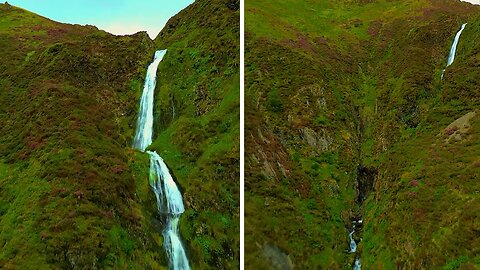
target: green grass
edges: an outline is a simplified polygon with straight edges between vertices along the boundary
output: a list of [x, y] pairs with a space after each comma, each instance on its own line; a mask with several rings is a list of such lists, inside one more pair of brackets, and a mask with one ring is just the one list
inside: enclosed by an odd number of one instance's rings
[[[362, 212], [365, 222], [359, 249], [365, 269], [426, 269], [442, 267], [463, 255], [470, 259], [464, 266], [474, 266], [475, 243], [470, 241], [473, 225], [470, 214], [460, 215], [458, 210], [464, 203], [476, 200], [467, 192], [478, 188], [469, 179], [477, 175], [471, 170], [477, 147], [472, 136], [464, 147], [443, 148], [438, 134], [455, 119], [478, 107], [478, 94], [473, 82], [478, 81], [477, 62], [478, 9], [465, 4], [446, 1], [298, 1], [283, 0], [278, 2], [258, 1], [246, 3], [246, 128], [246, 195], [245, 202], [246, 224], [246, 264], [248, 268], [267, 269], [269, 264], [262, 248], [265, 244], [274, 245], [291, 258], [296, 268], [350, 269], [355, 257], [344, 253], [348, 248], [347, 230], [352, 216]], [[363, 206], [354, 205], [357, 164], [379, 169], [373, 188]], [[456, 62], [446, 72], [451, 74], [443, 81], [439, 80], [453, 37], [461, 23], [466, 21], [471, 25], [461, 40]], [[478, 207], [475, 203], [468, 203], [469, 213]], [[466, 232], [459, 231], [460, 225], [468, 228]], [[445, 221], [461, 219], [460, 223]], [[452, 235], [460, 236], [455, 241]]]
[[186, 208], [180, 222], [180, 231], [187, 249], [191, 266], [196, 269], [209, 269], [213, 266], [224, 269], [234, 269], [239, 267], [239, 187], [239, 143], [240, 135], [239, 112], [240, 90], [239, 62], [239, 10], [228, 7], [224, 1], [197, 1], [172, 19], [155, 40], [157, 48], [167, 48], [167, 53], [158, 69], [157, 85], [155, 100], [155, 139], [150, 148], [157, 150], [172, 170], [182, 191]]
[[247, 31], [257, 36], [271, 37], [277, 39], [295, 39], [299, 33], [313, 39], [319, 36], [335, 41], [336, 45], [343, 46], [342, 41], [357, 42], [360, 40], [366, 40], [370, 37], [368, 31], [370, 24], [376, 20], [383, 19], [393, 20], [404, 17], [407, 14], [415, 15], [419, 14], [418, 9], [431, 5], [426, 1], [375, 1], [369, 4], [363, 4], [341, 3], [344, 1], [338, 1], [334, 2], [325, 0], [319, 0], [299, 2], [292, 0], [284, 0], [273, 3], [269, 3], [264, 1], [246, 2], [246, 27]]
[[4, 248], [0, 252], [0, 268], [29, 269], [71, 268], [73, 262], [78, 268], [137, 269], [142, 268], [161, 269], [168, 264], [162, 248], [161, 229], [154, 221], [156, 213], [155, 198], [148, 185], [148, 159], [140, 158], [144, 165], [135, 163], [133, 154], [129, 149], [135, 124], [138, 98], [146, 69], [154, 49], [154, 44], [145, 33], [118, 38], [94, 28], [56, 23], [21, 9], [1, 4], [0, 9], [0, 42], [2, 46], [0, 70], [0, 121], [5, 124], [0, 127], [0, 153], [1, 159], [0, 176], [0, 240]]
[[[221, 1], [198, 1], [173, 18], [154, 42], [144, 32], [129, 36], [114, 36], [90, 26], [60, 24], [21, 9], [0, 4], [0, 59], [0, 121], [5, 124], [0, 127], [0, 145], [1, 167], [0, 206], [1, 240], [4, 247], [0, 253], [0, 268], [71, 268], [73, 262], [77, 268], [134, 269], [165, 269], [168, 262], [163, 248], [162, 225], [157, 214], [156, 203], [148, 181], [148, 156], [130, 149], [137, 118], [137, 112], [146, 69], [156, 49], [168, 48], [168, 52], [159, 69], [155, 114], [155, 141], [152, 146], [165, 158], [182, 190], [187, 210], [179, 225], [191, 264], [195, 269], [220, 268], [238, 268], [239, 252], [239, 44], [239, 10]], [[187, 21], [188, 25], [183, 23], [176, 26], [175, 21]]]

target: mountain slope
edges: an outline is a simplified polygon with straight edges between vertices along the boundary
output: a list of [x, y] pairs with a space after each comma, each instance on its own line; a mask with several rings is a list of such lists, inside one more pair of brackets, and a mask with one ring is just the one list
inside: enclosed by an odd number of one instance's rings
[[[377, 123], [389, 123], [388, 127], [382, 124], [377, 128], [374, 137], [377, 142], [382, 140], [387, 143], [376, 143], [372, 153], [373, 164], [378, 167], [379, 174], [376, 180], [375, 193], [367, 202], [366, 223], [364, 238], [372, 240], [364, 242], [362, 256], [367, 257], [366, 266], [386, 267], [427, 268], [442, 266], [446, 269], [462, 268], [467, 269], [480, 265], [476, 240], [478, 236], [477, 224], [480, 217], [476, 213], [479, 206], [478, 190], [480, 186], [471, 180], [478, 178], [478, 173], [475, 165], [478, 160], [478, 115], [471, 118], [468, 123], [471, 128], [466, 128], [453, 121], [478, 110], [480, 98], [474, 82], [478, 80], [478, 68], [475, 62], [478, 57], [478, 46], [475, 41], [478, 37], [480, 18], [478, 8], [467, 5], [457, 5], [469, 8], [461, 12], [449, 6], [447, 14], [436, 15], [436, 21], [419, 29], [415, 37], [404, 41], [411, 48], [407, 56], [416, 66], [404, 68], [397, 64], [393, 69], [395, 74], [388, 75], [381, 91], [378, 111]], [[455, 61], [446, 71], [444, 81], [440, 80], [440, 74], [455, 33], [463, 22], [469, 23], [460, 40]], [[449, 20], [448, 13], [468, 15], [468, 11], [476, 12], [467, 18]], [[455, 27], [446, 37], [436, 29], [447, 29], [449, 24]], [[393, 55], [391, 63], [399, 63], [406, 53]], [[447, 45], [435, 47], [444, 39]], [[377, 235], [386, 235], [383, 240]], [[457, 139], [446, 139], [458, 135]], [[394, 140], [383, 140], [389, 136]], [[385, 70], [384, 65], [379, 69]]]
[[181, 221], [181, 231], [195, 269], [235, 269], [239, 267], [239, 187], [239, 99], [240, 95], [239, 58], [239, 1], [214, 0], [216, 1], [197, 1], [170, 19], [155, 41], [158, 48], [166, 48], [168, 51], [158, 70], [155, 112], [157, 137], [152, 146], [164, 158], [171, 168], [182, 188], [186, 209]]
[[[155, 197], [148, 183], [148, 156], [131, 148], [140, 97], [146, 69], [156, 50], [167, 47], [166, 66], [159, 69], [156, 116], [158, 139], [152, 147], [159, 149], [181, 186], [187, 209], [180, 226], [191, 264], [195, 269], [216, 268], [235, 268], [238, 263], [238, 80], [238, 13], [229, 2], [198, 1], [170, 20], [198, 22], [204, 19], [223, 26], [223, 32], [197, 29], [193, 24], [187, 29], [197, 35], [169, 41], [159, 38], [152, 42], [144, 32], [129, 36], [114, 36], [90, 26], [60, 24], [10, 5], [0, 5], [0, 44], [2, 48], [0, 66], [0, 235], [0, 268], [11, 269], [65, 268], [80, 269], [166, 269], [168, 263], [162, 245], [162, 220], [157, 213]], [[221, 64], [212, 78], [192, 72], [181, 77], [168, 74], [164, 70], [179, 71], [184, 68], [182, 62], [175, 62], [181, 45], [202, 53], [211, 43], [200, 38], [223, 34], [229, 41], [229, 48], [217, 48], [216, 54], [223, 55], [225, 50], [233, 60]], [[194, 106], [194, 100], [186, 98], [175, 100], [176, 118], [174, 122], [163, 115], [161, 104], [168, 101], [169, 92], [180, 93], [178, 86], [184, 81], [215, 84], [215, 102], [210, 102], [208, 115], [193, 115], [183, 109]], [[182, 143], [182, 156], [167, 134], [178, 134], [183, 131], [187, 120], [210, 127], [202, 142], [178, 135], [174, 143]], [[202, 11], [205, 6], [220, 10], [215, 17], [205, 18]], [[198, 148], [204, 153], [197, 163]], [[211, 68], [207, 60], [200, 66]], [[172, 154], [165, 153], [165, 149], [172, 149]]]
[[[166, 261], [155, 238], [160, 235], [149, 220], [155, 215], [154, 198], [148, 189], [148, 182], [135, 183], [136, 176], [143, 180], [146, 176], [146, 165], [134, 162], [134, 153], [128, 150], [135, 122], [137, 105], [130, 100], [137, 100], [141, 90], [139, 86], [131, 83], [142, 78], [155, 44], [144, 33], [123, 37], [116, 37], [92, 27], [61, 24], [7, 4], [0, 5], [0, 41], [2, 48], [0, 75], [0, 101], [1, 105], [0, 152], [1, 161], [0, 204], [1, 241], [0, 267], [8, 269], [70, 268], [129, 268], [158, 267]], [[152, 206], [142, 203], [146, 199]], [[140, 200], [136, 193], [143, 196]]]
[[[441, 206], [440, 199], [427, 196], [442, 188], [443, 181], [431, 181], [414, 200], [407, 196], [412, 191], [402, 173], [411, 164], [410, 178], [428, 161], [429, 155], [418, 155], [417, 145], [431, 146], [439, 140], [436, 136], [453, 120], [478, 107], [479, 97], [472, 82], [477, 81], [475, 35], [478, 29], [478, 7], [455, 1], [313, 1], [299, 3], [285, 0], [274, 3], [258, 1], [246, 3], [246, 210], [246, 254], [247, 268], [301, 269], [351, 269], [356, 255], [348, 253], [349, 247], [348, 233], [352, 222], [363, 215], [364, 225], [353, 235], [359, 246], [357, 253], [366, 269], [388, 269], [403, 267], [415, 269], [475, 263], [475, 218], [470, 213], [461, 224], [467, 228], [459, 250], [459, 243], [438, 234], [455, 231], [455, 223], [438, 223], [437, 217], [452, 217], [464, 202], [471, 202], [471, 211], [476, 208], [474, 191], [480, 187], [470, 181], [456, 181], [458, 186], [473, 192], [457, 195], [464, 201], [454, 200], [447, 209]], [[430, 163], [428, 170], [433, 178], [455, 175], [455, 180], [475, 178], [474, 170], [476, 147], [474, 134], [466, 143], [472, 152], [459, 159], [458, 167], [446, 167], [447, 159], [436, 165]], [[463, 21], [470, 24], [460, 42], [457, 60], [447, 69], [445, 81], [439, 80], [454, 36]], [[419, 218], [418, 209], [425, 213], [434, 212], [436, 218], [422, 214], [423, 222], [412, 222]], [[438, 165], [449, 169], [441, 173], [435, 170]], [[441, 253], [446, 246], [453, 246], [451, 251]], [[438, 246], [425, 245], [432, 240]], [[413, 215], [406, 223], [405, 215]]]

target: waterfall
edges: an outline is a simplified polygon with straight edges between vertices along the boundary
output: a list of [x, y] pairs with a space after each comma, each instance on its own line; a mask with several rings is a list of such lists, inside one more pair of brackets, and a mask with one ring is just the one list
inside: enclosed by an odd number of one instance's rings
[[150, 184], [154, 191], [157, 196], [157, 201], [158, 211], [161, 213], [176, 215], [180, 214], [184, 212], [184, 207], [182, 197], [180, 192], [173, 179], [173, 178], [169, 172], [168, 168], [161, 157], [155, 152], [146, 151], [150, 156]]
[[457, 33], [454, 39], [449, 55], [447, 63], [447, 67], [451, 65], [454, 61], [457, 47], [460, 36], [467, 24], [468, 23], [463, 23], [465, 24], [462, 24], [461, 28]]
[[361, 270], [361, 262], [359, 258], [356, 258], [353, 268], [353, 270]]
[[[147, 151], [150, 157], [150, 184], [156, 196], [158, 212], [166, 217], [166, 225], [163, 231], [164, 245], [169, 261], [170, 268], [174, 270], [188, 270], [190, 269], [187, 257], [179, 236], [179, 221], [180, 215], [184, 212], [184, 208], [182, 196], [167, 166], [163, 160], [156, 152]], [[140, 112], [138, 117], [136, 133], [134, 138], [133, 147], [144, 152], [147, 147], [152, 143], [153, 127], [153, 122], [154, 92], [156, 84], [156, 74], [158, 66], [166, 53], [166, 50], [162, 50], [155, 53], [154, 60], [149, 66], [147, 72], [140, 104]]]
[[142, 151], [143, 151], [152, 143], [153, 127], [153, 108], [154, 92], [156, 84], [156, 74], [159, 63], [161, 62], [167, 50], [156, 51], [154, 58], [154, 61], [149, 65], [146, 76], [143, 90], [140, 105], [140, 112], [138, 117], [137, 124], [136, 133], [134, 139], [133, 147]]
[[178, 227], [179, 215], [173, 215], [168, 221], [166, 228], [163, 233], [164, 240], [164, 244], [167, 254], [170, 259], [171, 267], [173, 269], [190, 269], [189, 266], [188, 260], [179, 237]]
[[456, 51], [458, 44], [460, 36], [465, 28], [467, 24], [468, 23], [463, 23], [465, 24], [462, 24], [461, 28], [457, 33], [455, 37], [451, 48], [449, 54], [447, 61], [447, 64], [445, 68], [442, 72], [441, 79], [443, 79], [446, 68], [452, 64], [454, 62], [455, 58]]
[[351, 232], [349, 233], [350, 243], [350, 251], [348, 252], [353, 253], [355, 253], [357, 248], [357, 246], [355, 240], [353, 239], [353, 235], [355, 232], [355, 226], [353, 226], [353, 228]]
[[[350, 243], [349, 244], [349, 248], [348, 253], [353, 254], [357, 253], [357, 242], [356, 244], [354, 237], [353, 239], [353, 235], [356, 231], [356, 224], [358, 225], [360, 229], [362, 228], [363, 224], [363, 220], [360, 216], [360, 219], [356, 220], [355, 218], [352, 222], [352, 229], [349, 233], [349, 239]], [[361, 270], [361, 264], [359, 256], [359, 254], [356, 254], [356, 257], [353, 266], [353, 270]]]

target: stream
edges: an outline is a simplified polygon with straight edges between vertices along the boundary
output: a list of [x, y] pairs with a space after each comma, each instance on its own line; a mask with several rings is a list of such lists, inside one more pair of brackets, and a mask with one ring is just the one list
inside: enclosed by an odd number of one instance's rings
[[[353, 237], [353, 233], [354, 235], [357, 231], [356, 230], [357, 227], [361, 227], [363, 225], [363, 221], [360, 217], [360, 219], [353, 219], [352, 222], [352, 229], [350, 233], [349, 232], [350, 248], [349, 253], [357, 253], [357, 244], [358, 244]], [[360, 270], [361, 268], [361, 263], [360, 259], [359, 254], [356, 254], [356, 257], [353, 266], [353, 270]]]

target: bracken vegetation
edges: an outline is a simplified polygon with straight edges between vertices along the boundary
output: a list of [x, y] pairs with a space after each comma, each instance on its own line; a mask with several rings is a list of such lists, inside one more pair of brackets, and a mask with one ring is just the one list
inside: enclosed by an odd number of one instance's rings
[[[361, 234], [355, 235], [364, 269], [477, 269], [480, 265], [478, 244], [479, 206], [478, 161], [480, 147], [478, 143], [479, 115], [471, 113], [478, 109], [480, 98], [476, 84], [480, 78], [478, 67], [480, 23], [480, 9], [467, 3], [444, 0], [406, 1], [294, 1], [284, 0], [275, 2], [261, 1], [246, 1], [246, 179], [246, 265], [248, 269], [351, 269], [355, 256], [348, 253], [348, 232], [352, 218], [362, 214], [365, 222]], [[455, 61], [446, 71], [444, 81], [439, 79], [455, 34], [464, 22], [469, 22], [460, 40]], [[449, 124], [468, 113], [472, 116], [464, 128], [465, 119]], [[363, 194], [367, 196], [360, 206], [357, 197]]]

